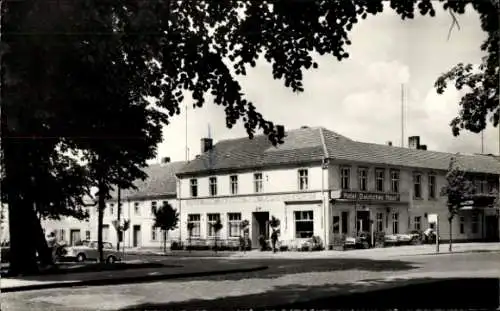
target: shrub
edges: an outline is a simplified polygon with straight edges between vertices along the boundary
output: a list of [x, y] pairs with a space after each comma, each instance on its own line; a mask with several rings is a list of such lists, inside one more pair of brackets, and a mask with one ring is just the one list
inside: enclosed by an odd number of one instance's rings
[[381, 231], [378, 231], [374, 233], [375, 248], [376, 247], [384, 247], [385, 243], [385, 232]]
[[[248, 238], [242, 237], [240, 237], [239, 240], [239, 248], [241, 251], [246, 250], [246, 251], [251, 250], [252, 242], [251, 244], [251, 239], [247, 237]], [[245, 246], [245, 241], [246, 243], [246, 249]]]
[[183, 249], [183, 245], [181, 241], [172, 241], [171, 244], [170, 249], [173, 250], [181, 250]]
[[264, 236], [265, 235], [260, 235], [259, 238], [259, 242], [261, 249], [261, 251], [265, 251], [270, 250], [269, 242], [268, 241]]

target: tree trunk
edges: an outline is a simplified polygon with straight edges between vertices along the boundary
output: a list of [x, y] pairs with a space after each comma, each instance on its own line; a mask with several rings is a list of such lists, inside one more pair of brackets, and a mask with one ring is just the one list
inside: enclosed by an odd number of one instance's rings
[[54, 264], [55, 259], [53, 255], [52, 249], [49, 248], [41, 224], [40, 220], [34, 212], [32, 215], [32, 223], [34, 231], [34, 236], [33, 236], [35, 243], [36, 250], [38, 253], [41, 264], [46, 266]]
[[105, 207], [105, 189], [104, 184], [100, 180], [98, 187], [98, 244], [99, 262], [103, 263], [104, 261], [103, 246], [103, 219]]
[[[450, 218], [449, 219], [449, 252], [452, 252], [452, 220], [454, 219]], [[435, 238], [438, 239], [438, 237]]]
[[118, 200], [117, 215], [118, 227], [117, 234], [118, 238], [117, 239], [117, 250], [119, 253], [120, 249], [120, 238], [122, 237], [121, 226], [120, 228], [121, 214], [121, 190], [119, 186], [118, 185], [117, 194], [117, 202]]
[[163, 248], [165, 255], [167, 252], [166, 242], [167, 240], [167, 230], [162, 230], [163, 232]]
[[9, 230], [10, 240], [9, 259], [10, 263], [9, 272], [13, 275], [26, 275], [38, 273], [38, 266], [36, 256], [36, 243], [33, 237], [35, 237], [34, 222], [29, 220], [36, 218], [36, 215], [31, 204], [25, 200], [17, 198], [9, 198], [8, 202], [9, 214]]

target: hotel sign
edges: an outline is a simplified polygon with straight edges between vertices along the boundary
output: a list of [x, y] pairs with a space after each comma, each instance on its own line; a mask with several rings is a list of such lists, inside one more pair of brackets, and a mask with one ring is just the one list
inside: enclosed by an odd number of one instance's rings
[[341, 198], [342, 199], [350, 200], [367, 201], [399, 201], [400, 199], [399, 194], [386, 193], [368, 192], [345, 191], [342, 191]]

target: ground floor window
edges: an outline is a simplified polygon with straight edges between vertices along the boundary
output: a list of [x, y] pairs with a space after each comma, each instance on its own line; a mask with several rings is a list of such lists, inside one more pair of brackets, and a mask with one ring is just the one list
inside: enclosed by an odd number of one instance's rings
[[293, 214], [295, 214], [295, 234], [296, 238], [309, 238], [313, 236], [314, 230], [313, 211], [297, 211]]
[[421, 216], [415, 216], [414, 219], [414, 230], [421, 230]]
[[393, 234], [398, 234], [399, 232], [399, 213], [393, 213], [392, 216], [392, 230]]
[[347, 234], [348, 233], [349, 225], [348, 227], [349, 221], [348, 223], [349, 216], [349, 212], [342, 212], [341, 215], [341, 229], [343, 234]]
[[200, 221], [201, 217], [200, 214], [189, 214], [188, 217], [188, 223], [190, 223], [192, 224], [191, 237], [200, 237], [201, 232], [200, 227]]
[[207, 221], [208, 229], [208, 237], [214, 237], [216, 236], [216, 232], [215, 231], [214, 226], [218, 219], [219, 221], [220, 219], [220, 214], [207, 214], [208, 222]]
[[464, 216], [460, 216], [459, 219], [459, 226], [460, 234], [464, 234], [465, 232], [465, 218]]
[[238, 237], [240, 236], [241, 228], [241, 213], [228, 213], [228, 220], [229, 236], [232, 237]]
[[477, 234], [479, 231], [479, 215], [475, 213], [472, 216], [472, 232], [473, 234]]
[[336, 234], [340, 233], [340, 217], [338, 216], [333, 216], [333, 233]]
[[376, 228], [378, 232], [382, 232], [384, 231], [383, 224], [383, 213], [377, 213], [376, 216]]
[[158, 237], [157, 238], [158, 228], [153, 225], [151, 228], [151, 240], [153, 241], [157, 241]]

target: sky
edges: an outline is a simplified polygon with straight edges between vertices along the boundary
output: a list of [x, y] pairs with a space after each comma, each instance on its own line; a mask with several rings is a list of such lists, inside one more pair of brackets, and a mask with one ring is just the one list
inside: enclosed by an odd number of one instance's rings
[[[437, 77], [459, 62], [477, 64], [484, 55], [480, 50], [480, 46], [486, 35], [481, 29], [478, 15], [471, 9], [458, 17], [460, 29], [454, 28], [448, 41], [448, 33], [452, 20], [448, 13], [439, 8], [435, 18], [418, 16], [413, 20], [402, 21], [392, 10], [386, 9], [383, 14], [371, 16], [355, 25], [350, 34], [352, 45], [346, 48], [351, 57], [340, 62], [333, 56], [316, 56], [320, 68], [304, 72], [304, 93], [295, 94], [280, 80], [273, 80], [270, 64], [262, 60], [244, 76], [239, 79], [247, 98], [252, 101], [265, 118], [284, 125], [287, 130], [308, 126], [322, 126], [355, 140], [383, 144], [391, 140], [395, 146], [401, 146], [401, 84], [405, 84], [405, 145], [409, 136], [419, 135], [421, 144], [426, 144], [429, 150], [466, 153], [481, 153], [481, 135], [463, 131], [459, 137], [453, 137], [449, 123], [457, 115], [460, 95], [452, 86], [442, 95], [437, 94], [433, 85]], [[221, 140], [247, 136], [242, 123], [230, 129], [226, 129], [224, 108], [209, 102], [202, 108], [192, 109], [192, 101], [187, 96], [187, 137], [190, 160], [200, 153], [200, 138], [208, 136], [209, 127], [214, 143]], [[181, 114], [173, 117], [170, 124], [164, 128], [164, 141], [159, 147], [157, 161], [163, 157], [170, 157], [172, 161], [185, 161], [186, 117], [184, 109]], [[498, 130], [490, 125], [484, 133], [484, 153], [498, 153]]]

